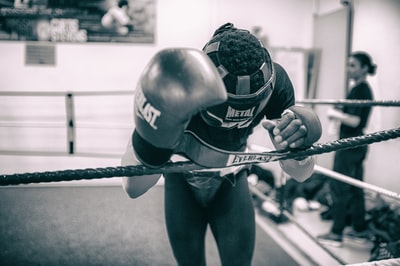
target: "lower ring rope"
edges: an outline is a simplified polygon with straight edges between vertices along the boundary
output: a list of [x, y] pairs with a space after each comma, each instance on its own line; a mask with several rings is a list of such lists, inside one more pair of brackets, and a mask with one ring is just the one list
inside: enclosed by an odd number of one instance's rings
[[[47, 182], [53, 182], [105, 178], [131, 176], [139, 176], [153, 174], [161, 174], [181, 172], [186, 172], [196, 170], [207, 169], [192, 162], [184, 162], [168, 163], [162, 167], [158, 168], [150, 168], [143, 165], [133, 166], [126, 166], [99, 168], [93, 168], [70, 170], [53, 171], [30, 173], [4, 175], [0, 175], [0, 186]], [[274, 161], [299, 158], [309, 156], [326, 153], [342, 149], [348, 149], [388, 140], [400, 137], [400, 127], [395, 129], [385, 130], [356, 137], [341, 139], [322, 144], [316, 144], [305, 150], [297, 150], [278, 156], [266, 156], [264, 163]], [[263, 158], [263, 153], [259, 153], [260, 157]]]
[[317, 165], [315, 165], [315, 169], [314, 167], [315, 172], [323, 174], [329, 177], [337, 180], [360, 188], [365, 189], [393, 198], [397, 200], [400, 200], [400, 194], [395, 192], [391, 191], [385, 189], [353, 178], [325, 168]]

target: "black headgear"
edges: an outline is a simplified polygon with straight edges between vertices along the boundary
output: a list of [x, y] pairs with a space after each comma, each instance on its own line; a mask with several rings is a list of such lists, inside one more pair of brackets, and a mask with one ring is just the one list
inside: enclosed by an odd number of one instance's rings
[[235, 28], [232, 23], [226, 23], [217, 29], [212, 38], [205, 46], [203, 50], [210, 58], [218, 69], [220, 75], [224, 82], [228, 95], [228, 99], [225, 103], [209, 108], [201, 114], [203, 118], [208, 124], [225, 128], [242, 127], [246, 127], [252, 122], [255, 117], [266, 105], [274, 89], [275, 73], [270, 55], [259, 40], [253, 35], [249, 31]]

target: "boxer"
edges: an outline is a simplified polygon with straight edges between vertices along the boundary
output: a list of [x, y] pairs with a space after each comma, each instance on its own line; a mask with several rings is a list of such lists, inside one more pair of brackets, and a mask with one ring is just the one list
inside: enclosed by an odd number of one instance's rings
[[[134, 113], [136, 126], [122, 160], [122, 165], [134, 165], [143, 164], [150, 167], [159, 167], [174, 158], [174, 154], [188, 157], [196, 163], [196, 153], [204, 153], [212, 159], [215, 149], [234, 152], [245, 151], [248, 138], [255, 127], [261, 123], [277, 149], [300, 149], [309, 147], [321, 137], [321, 125], [318, 118], [312, 110], [295, 105], [295, 99], [293, 86], [284, 68], [277, 63], [273, 62], [267, 50], [256, 37], [246, 30], [235, 28], [230, 22], [217, 29], [202, 51], [188, 48], [165, 49], [155, 55], [144, 70], [136, 88]], [[251, 265], [255, 240], [255, 224], [253, 204], [247, 181], [248, 166], [236, 166], [220, 169], [208, 169], [186, 173], [173, 173], [165, 175], [165, 216], [168, 235], [173, 252], [178, 265], [205, 265], [205, 239], [206, 231], [209, 226], [215, 238], [222, 265]], [[160, 175], [123, 177], [123, 186], [128, 195], [133, 198], [139, 197], [158, 182]], [[285, 160], [280, 161], [282, 169], [294, 178], [301, 181], [306, 179], [311, 175], [314, 165], [314, 157]], [[189, 141], [194, 135], [199, 142]]]

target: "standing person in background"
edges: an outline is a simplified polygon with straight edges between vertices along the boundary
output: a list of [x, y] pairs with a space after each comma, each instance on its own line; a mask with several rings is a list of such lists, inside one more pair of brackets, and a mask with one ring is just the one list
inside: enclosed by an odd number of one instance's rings
[[[201, 51], [193, 49], [167, 49], [160, 52], [154, 57], [143, 72], [135, 92], [135, 129], [122, 160], [122, 165], [135, 165], [142, 164], [155, 168], [160, 167], [170, 160], [173, 154], [179, 154], [201, 165], [201, 158], [223, 165], [223, 159], [217, 156], [218, 151], [242, 152], [246, 150], [248, 137], [253, 131], [254, 127], [261, 123], [277, 149], [307, 148], [320, 138], [321, 127], [318, 117], [311, 109], [294, 105], [295, 101], [293, 86], [285, 70], [278, 64], [273, 62], [268, 52], [257, 38], [248, 31], [236, 28], [230, 23], [226, 23], [216, 30], [211, 39]], [[178, 265], [205, 265], [205, 238], [208, 226], [215, 237], [222, 266], [251, 266], [255, 242], [255, 225], [254, 208], [247, 178], [249, 173], [248, 166], [240, 165], [219, 169], [205, 169], [187, 173], [179, 172], [165, 174], [164, 190], [166, 226], [172, 250]], [[137, 198], [158, 182], [160, 174], [143, 176], [123, 177], [123, 187], [131, 198]], [[283, 170], [300, 181], [307, 179], [312, 173], [314, 166], [313, 156], [299, 159], [282, 160], [280, 164]], [[269, 119], [262, 122], [263, 117]]]
[[[317, 237], [320, 243], [326, 244], [339, 247], [342, 245], [342, 237], [346, 225], [348, 210], [351, 216], [352, 229], [345, 236], [357, 239], [367, 240], [369, 235], [365, 218], [365, 204], [364, 193], [362, 189], [330, 178], [330, 188], [333, 202], [332, 207], [332, 214], [333, 224], [329, 233]], [[365, 52], [355, 52], [350, 55], [347, 68], [349, 81], [352, 82], [351, 87], [346, 99], [351, 100], [373, 100], [373, 94], [370, 86], [367, 80], [367, 75], [374, 75], [376, 71], [376, 66], [372, 61], [371, 57]], [[333, 108], [328, 113], [329, 119], [334, 119], [340, 121], [340, 126], [339, 139], [363, 135], [371, 112], [371, 107], [363, 107], [355, 106], [345, 106], [341, 109]], [[366, 157], [368, 148], [367, 146], [364, 146], [351, 149], [339, 150], [335, 153], [333, 170], [337, 172], [354, 178], [358, 180], [363, 180], [363, 163]]]

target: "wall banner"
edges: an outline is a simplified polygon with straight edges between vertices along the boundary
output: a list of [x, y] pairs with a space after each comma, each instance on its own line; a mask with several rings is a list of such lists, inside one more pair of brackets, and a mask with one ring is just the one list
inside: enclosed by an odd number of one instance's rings
[[30, 41], [74, 43], [97, 42], [154, 43], [155, 39], [155, 0], [88, 0], [84, 1], [72, 0], [11, 0], [7, 1], [0, 1], [0, 41]]

